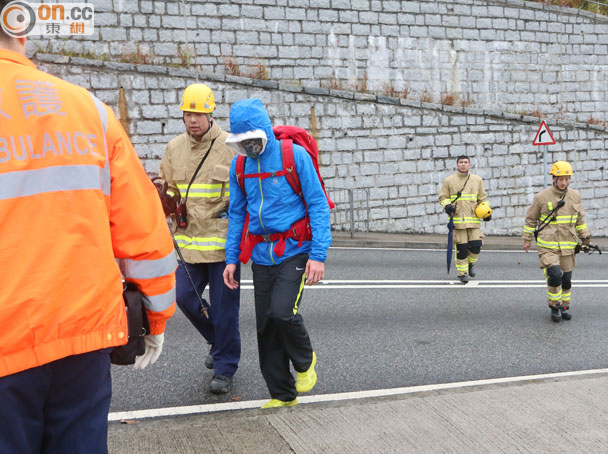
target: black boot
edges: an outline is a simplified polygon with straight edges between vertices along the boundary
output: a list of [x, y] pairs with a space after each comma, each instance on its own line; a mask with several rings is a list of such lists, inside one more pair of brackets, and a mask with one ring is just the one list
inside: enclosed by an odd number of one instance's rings
[[463, 275], [459, 275], [458, 278], [462, 283], [467, 284], [469, 281], [469, 276], [465, 274]]
[[569, 306], [562, 306], [561, 309], [561, 318], [565, 320], [570, 320], [572, 317], [572, 315], [568, 312]]
[[213, 345], [211, 345], [209, 352], [204, 361], [204, 364], [207, 369], [214, 369], [214, 361], [212, 353], [213, 351]]
[[470, 277], [475, 277], [476, 275], [473, 268], [474, 268], [474, 266], [473, 264], [469, 264], [468, 273]]
[[560, 321], [561, 319], [559, 306], [554, 306], [556, 307], [550, 306], [551, 312], [551, 320], [556, 323]]
[[210, 384], [210, 391], [215, 394], [223, 394], [228, 393], [232, 385], [233, 379], [234, 378], [220, 375], [214, 375], [212, 380]]

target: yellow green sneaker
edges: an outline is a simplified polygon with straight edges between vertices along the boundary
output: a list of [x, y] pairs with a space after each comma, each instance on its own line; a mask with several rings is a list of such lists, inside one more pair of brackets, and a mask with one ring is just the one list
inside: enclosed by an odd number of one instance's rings
[[311, 391], [315, 385], [317, 381], [317, 375], [315, 371], [316, 359], [316, 355], [313, 351], [312, 361], [310, 366], [308, 370], [304, 372], [298, 372], [297, 374], [296, 389], [299, 393], [303, 393]]
[[284, 407], [289, 407], [294, 406], [298, 404], [297, 398], [291, 401], [283, 401], [276, 399], [272, 399], [267, 402], [261, 406], [261, 409], [273, 408]]

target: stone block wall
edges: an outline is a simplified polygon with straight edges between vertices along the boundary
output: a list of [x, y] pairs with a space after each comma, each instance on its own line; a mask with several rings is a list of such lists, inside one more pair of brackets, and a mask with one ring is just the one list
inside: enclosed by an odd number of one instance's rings
[[51, 52], [74, 52], [103, 55], [114, 61], [124, 60], [162, 64], [185, 65], [219, 75], [225, 74], [228, 60], [242, 75], [267, 72], [269, 79], [310, 87], [340, 88], [404, 96], [406, 91], [409, 99], [439, 101], [441, 96], [452, 96], [479, 109], [497, 109], [513, 113], [542, 112], [545, 116], [579, 122], [608, 121], [608, 21], [606, 17], [574, 9], [548, 6], [541, 3], [516, 0], [430, 0], [408, 1], [384, 0], [191, 0], [91, 0], [95, 7], [95, 35], [79, 39], [34, 40], [39, 48]]
[[[531, 145], [541, 122], [538, 118], [470, 107], [449, 106], [340, 90], [312, 87], [157, 66], [135, 65], [96, 61], [39, 54], [36, 59], [41, 68], [89, 89], [121, 115], [119, 107], [120, 87], [124, 90], [126, 105], [122, 115], [139, 155], [149, 171], [156, 171], [167, 141], [184, 131], [178, 104], [183, 88], [197, 80], [208, 84], [214, 91], [218, 107], [214, 116], [225, 130], [229, 130], [228, 118], [230, 106], [239, 99], [256, 96], [265, 103], [274, 124], [292, 124], [308, 129], [318, 138], [322, 174], [330, 193], [339, 204], [333, 216], [333, 227], [338, 230], [349, 230], [350, 222], [347, 216], [349, 201], [345, 194], [352, 189], [358, 211], [356, 228], [374, 231], [423, 233], [446, 233], [446, 219], [437, 200], [441, 180], [455, 171], [455, 158], [462, 154], [471, 155], [473, 172], [484, 178], [490, 202], [496, 208], [494, 218], [484, 229], [487, 234], [520, 235], [526, 209], [535, 193], [544, 186], [543, 150]], [[547, 120], [557, 144], [548, 147], [547, 159], [549, 163], [561, 159], [570, 160], [574, 169], [573, 186], [581, 191], [588, 214], [588, 223], [594, 236], [608, 236], [608, 206], [607, 129], [602, 126], [554, 120]]]

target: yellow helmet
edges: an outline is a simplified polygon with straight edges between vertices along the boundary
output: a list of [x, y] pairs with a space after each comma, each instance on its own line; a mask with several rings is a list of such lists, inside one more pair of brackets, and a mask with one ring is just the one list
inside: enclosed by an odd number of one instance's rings
[[564, 161], [558, 161], [553, 164], [550, 174], [557, 177], [560, 176], [565, 176], [567, 175], [572, 176], [572, 173], [573, 174], [571, 165], [568, 162]]
[[188, 86], [183, 93], [180, 105], [180, 110], [190, 112], [205, 113], [209, 114], [213, 112], [216, 106], [213, 93], [211, 89], [206, 84], [196, 83]]
[[482, 202], [477, 206], [475, 210], [475, 214], [478, 218], [483, 219], [487, 218], [491, 215], [493, 211], [489, 203], [490, 202], [485, 201], [483, 202]]

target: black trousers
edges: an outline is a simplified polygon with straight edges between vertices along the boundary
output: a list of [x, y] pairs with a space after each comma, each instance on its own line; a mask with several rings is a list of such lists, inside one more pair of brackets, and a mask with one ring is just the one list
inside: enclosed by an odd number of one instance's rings
[[286, 260], [280, 264], [272, 266], [252, 265], [254, 289], [258, 346], [261, 371], [272, 398], [288, 402], [296, 398], [295, 380], [290, 369], [290, 361], [297, 372], [304, 372], [311, 366], [313, 349], [299, 309], [305, 281], [304, 271], [308, 260], [308, 254], [300, 254]]
[[87, 353], [74, 355], [59, 359], [52, 362], [0, 378], [0, 454], [107, 454], [108, 419], [112, 390], [110, 367], [110, 357], [111, 347]]

